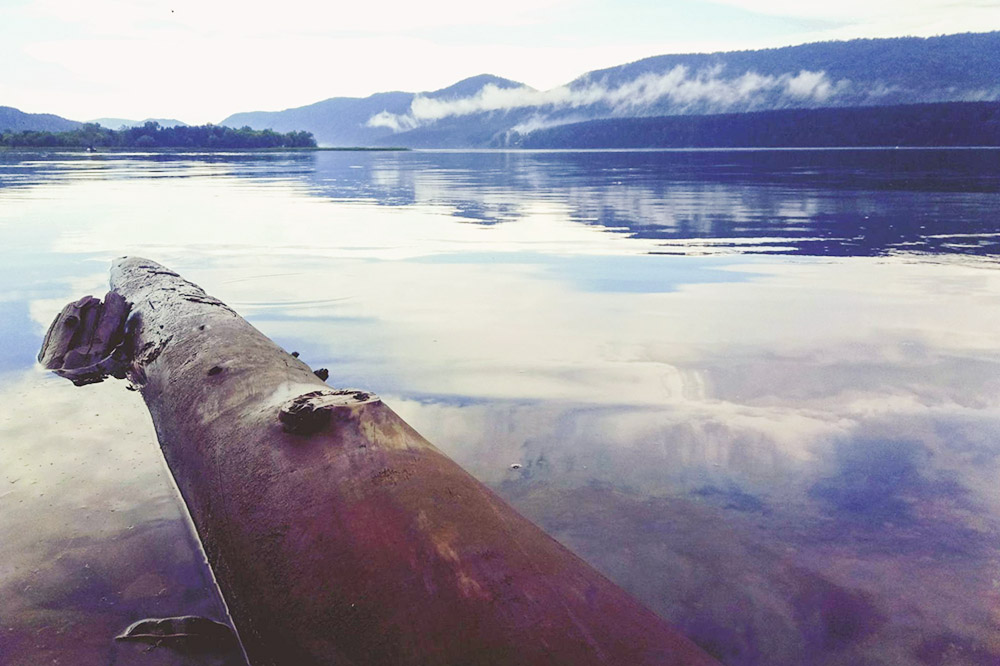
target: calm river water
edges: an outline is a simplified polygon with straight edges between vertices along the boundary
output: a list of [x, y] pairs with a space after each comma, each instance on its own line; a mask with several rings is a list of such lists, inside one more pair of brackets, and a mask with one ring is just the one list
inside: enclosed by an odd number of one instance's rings
[[236, 655], [179, 655], [166, 648], [138, 649], [111, 640], [134, 619], [187, 614], [225, 616], [164, 464], [141, 398], [114, 381], [79, 389], [42, 371], [34, 362], [45, 329], [63, 304], [86, 294], [103, 295], [111, 258], [133, 253], [157, 260], [204, 287], [311, 366], [330, 368], [330, 385], [374, 390], [421, 433], [564, 543], [729, 665], [998, 664], [1000, 652], [1000, 153], [995, 150], [584, 153], [322, 153], [198, 155], [0, 153], [0, 664], [240, 664]]

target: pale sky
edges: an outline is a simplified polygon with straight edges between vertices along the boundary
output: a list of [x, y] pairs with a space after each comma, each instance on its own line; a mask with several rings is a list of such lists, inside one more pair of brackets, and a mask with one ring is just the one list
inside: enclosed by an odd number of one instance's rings
[[1000, 29], [1000, 0], [715, 0], [506, 0], [490, 4], [464, 0], [275, 0], [87, 0], [0, 0], [0, 105], [83, 120], [101, 117], [140, 119], [148, 117], [174, 118], [190, 123], [218, 122], [234, 112], [291, 108], [336, 96], [363, 96], [389, 90], [423, 91], [437, 89], [479, 73], [493, 73], [543, 90], [558, 86], [589, 70], [621, 64], [652, 55], [770, 47], [833, 39], [981, 32]]

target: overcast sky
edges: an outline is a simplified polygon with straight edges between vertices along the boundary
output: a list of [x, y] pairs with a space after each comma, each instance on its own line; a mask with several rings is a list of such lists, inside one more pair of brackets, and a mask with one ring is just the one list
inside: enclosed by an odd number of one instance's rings
[[47, 112], [78, 120], [106, 117], [140, 119], [148, 117], [175, 118], [190, 123], [218, 122], [236, 111], [277, 110], [336, 96], [363, 96], [387, 90], [432, 91], [478, 73], [494, 73], [544, 90], [565, 83], [586, 71], [660, 54], [772, 47], [828, 39], [939, 34], [1000, 29], [1000, 0], [715, 0], [503, 0], [492, 4], [473, 0], [272, 0], [0, 0], [0, 104], [31, 112]]

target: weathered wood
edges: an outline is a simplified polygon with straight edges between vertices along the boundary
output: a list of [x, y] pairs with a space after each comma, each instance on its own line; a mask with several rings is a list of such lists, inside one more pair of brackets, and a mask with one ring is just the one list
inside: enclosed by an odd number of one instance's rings
[[221, 652], [238, 649], [235, 636], [229, 626], [203, 617], [195, 616], [181, 616], [164, 618], [151, 618], [134, 622], [114, 639], [118, 641], [144, 643], [154, 646], [166, 646], [185, 652], [212, 651]]
[[125, 336], [125, 325], [129, 307], [124, 298], [113, 290], [107, 294], [103, 303], [92, 296], [87, 296], [67, 305], [53, 321], [45, 337], [38, 359], [43, 366], [72, 381], [78, 386], [101, 381], [110, 375], [123, 379], [130, 350], [122, 346]]
[[[116, 350], [129, 349], [128, 377], [140, 390], [150, 410], [162, 450], [187, 506], [251, 663], [257, 666], [333, 664], [714, 664], [704, 652], [519, 514], [425, 440], [369, 391], [331, 389], [303, 362], [282, 350], [222, 303], [159, 264], [139, 258], [123, 258], [112, 266], [111, 288], [130, 305], [129, 336]], [[41, 354], [52, 363], [68, 346], [66, 332], [55, 330], [46, 338], [56, 351]], [[103, 331], [92, 344], [107, 356]], [[86, 306], [79, 301], [63, 320]]]

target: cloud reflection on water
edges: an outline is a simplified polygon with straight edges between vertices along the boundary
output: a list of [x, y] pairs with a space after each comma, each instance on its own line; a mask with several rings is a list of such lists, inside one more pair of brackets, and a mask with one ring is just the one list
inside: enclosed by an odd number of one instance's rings
[[[774, 262], [713, 259], [708, 272], [732, 276], [660, 291], [600, 291], [571, 272], [552, 271], [550, 258], [518, 256], [516, 262], [493, 261], [486, 275], [479, 264], [456, 261], [348, 262], [328, 269], [303, 265], [305, 275], [330, 278], [295, 281], [295, 298], [320, 298], [343, 267], [351, 277], [351, 298], [318, 308], [304, 307], [284, 321], [250, 309], [250, 318], [289, 348], [308, 346], [308, 362], [333, 368], [333, 383], [373, 388], [432, 441], [640, 597], [736, 663], [851, 663], [876, 658], [908, 664], [940, 642], [961, 644], [969, 656], [991, 660], [995, 620], [963, 611], [970, 604], [986, 612], [999, 601], [990, 577], [1000, 554], [1000, 498], [995, 481], [1000, 472], [1000, 445], [989, 436], [1000, 427], [1000, 357], [994, 340], [1000, 272], [991, 267], [901, 258]], [[671, 527], [649, 533], [652, 515]], [[779, 608], [779, 618], [758, 615], [767, 607]], [[270, 292], [240, 282], [260, 298]], [[714, 577], [725, 577], [733, 587], [718, 587]], [[620, 543], [640, 542], [626, 554]]]
[[[64, 596], [58, 611], [112, 625], [152, 600], [140, 593], [128, 612], [96, 613], [93, 598], [156, 587], [136, 582], [148, 568], [169, 582], [171, 613], [213, 607], [191, 548], [169, 549], [185, 532], [138, 399], [117, 385], [76, 389], [40, 379], [24, 356], [65, 301], [102, 289], [108, 260], [125, 252], [152, 256], [205, 287], [310, 365], [330, 367], [332, 384], [374, 389], [429, 439], [616, 580], [733, 664], [990, 663], [1000, 656], [1000, 594], [993, 578], [1000, 555], [1000, 378], [996, 262], [944, 254], [873, 257], [905, 242], [906, 233], [835, 247], [859, 257], [700, 256], [707, 240], [778, 231], [798, 251], [805, 236], [844, 236], [830, 220], [875, 212], [883, 218], [925, 206], [939, 229], [968, 223], [981, 232], [992, 223], [978, 212], [997, 197], [986, 185], [966, 195], [949, 188], [851, 190], [848, 183], [779, 171], [757, 181], [723, 165], [680, 164], [657, 180], [657, 162], [638, 157], [525, 156], [321, 156], [202, 164], [129, 162], [125, 171], [34, 184], [0, 208], [6, 258], [22, 253], [35, 259], [6, 270], [16, 288], [4, 292], [33, 330], [15, 346], [1, 384], [7, 401], [27, 406], [3, 420], [3, 473], [23, 468], [48, 486], [43, 498], [18, 482], [1, 498], [8, 563], [3, 582], [18, 590], [53, 553], [71, 564], [127, 551], [129, 564], [97, 586], [75, 583], [81, 572], [57, 563], [36, 576]], [[20, 641], [37, 625], [56, 626], [49, 599], [17, 592]], [[129, 525], [145, 526], [154, 559], [126, 546]], [[650, 256], [669, 241], [686, 256]], [[54, 416], [38, 426], [32, 406]], [[69, 481], [78, 465], [83, 485]], [[127, 429], [147, 439], [124, 440]]]
[[82, 390], [35, 369], [3, 375], [0, 402], [17, 407], [0, 418], [0, 562], [0, 596], [3, 600], [3, 618], [0, 622], [0, 662], [10, 666], [31, 666], [42, 663], [194, 665], [242, 664], [237, 654], [184, 657], [165, 649], [146, 659], [130, 645], [117, 643], [112, 639], [136, 619], [197, 613], [222, 619], [226, 616], [158, 449], [149, 417], [137, 394], [127, 393], [122, 385], [100, 384]]

